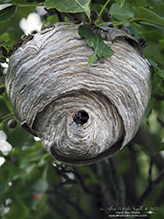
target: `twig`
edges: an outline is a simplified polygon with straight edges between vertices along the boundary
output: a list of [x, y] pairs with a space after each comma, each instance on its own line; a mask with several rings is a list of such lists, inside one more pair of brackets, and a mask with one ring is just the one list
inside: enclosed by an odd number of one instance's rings
[[149, 173], [148, 178], [149, 186], [151, 186], [152, 182], [152, 174], [153, 160], [153, 156], [151, 156], [150, 159]]
[[[150, 134], [151, 133], [146, 132], [145, 130], [140, 128], [136, 135], [134, 139], [134, 142], [140, 145], [143, 145], [149, 152], [149, 154], [153, 154], [157, 152], [159, 148], [159, 143], [154, 140]], [[159, 153], [155, 155], [153, 159], [155, 164], [156, 164], [159, 170], [159, 171], [163, 171], [162, 170], [164, 166], [164, 160], [160, 153]]]
[[164, 123], [161, 119], [157, 118], [157, 120], [160, 124], [163, 128], [164, 127]]
[[101, 15], [107, 5], [110, 1], [111, 0], [107, 0], [106, 2], [99, 13], [99, 16], [95, 22], [96, 23], [101, 19]]
[[[71, 173], [75, 175], [80, 183], [84, 191], [89, 194], [99, 197], [102, 195], [98, 192], [91, 191], [89, 187], [87, 187], [82, 177], [83, 176], [79, 174], [75, 169], [75, 168], [72, 170], [65, 170], [64, 168], [60, 169], [61, 170], [55, 168], [55, 169], [59, 175], [64, 177], [65, 178], [69, 179], [70, 182], [71, 180], [65, 173]], [[73, 183], [77, 183], [77, 182], [76, 180], [72, 180], [72, 183], [75, 182]]]
[[61, 215], [59, 216], [62, 216], [63, 219], [70, 219], [70, 218], [65, 210], [64, 212], [62, 206], [56, 204], [54, 200], [49, 198], [49, 204], [51, 205], [51, 209], [53, 210], [55, 215], [57, 215], [56, 211], [57, 212]]
[[114, 183], [113, 187], [115, 194], [116, 201], [117, 201], [119, 206], [124, 206], [125, 204], [125, 199], [124, 188], [123, 190], [124, 186], [124, 183], [119, 173], [113, 158], [111, 158], [110, 157], [109, 162], [112, 172], [111, 172], [113, 176]]
[[135, 205], [135, 206], [142, 205], [143, 203], [154, 189], [161, 183], [164, 178], [164, 169], [163, 169], [155, 180], [150, 183], [152, 184], [149, 184], [147, 188], [139, 198], [136, 202]]
[[15, 4], [19, 6], [17, 7], [33, 7], [44, 6], [44, 4], [29, 4], [31, 5], [27, 4], [21, 4], [17, 3]]
[[56, 9], [55, 8], [56, 12], [56, 13], [60, 22], [64, 22], [64, 13], [60, 12]]
[[100, 180], [100, 183], [101, 191], [103, 198], [103, 203], [104, 201], [103, 206], [103, 207], [107, 207], [115, 203], [114, 202], [114, 201], [109, 193], [108, 189], [108, 185], [106, 183], [104, 178], [104, 174], [103, 172], [101, 163], [97, 163], [96, 165], [97, 169], [97, 174]]
[[99, 17], [101, 17], [101, 15], [107, 5], [110, 1], [111, 0], [107, 0], [103, 7], [99, 13]]
[[14, 116], [14, 113], [13, 112], [9, 113], [9, 114], [4, 116], [0, 118], [0, 124], [2, 122], [3, 123], [9, 119]]
[[117, 195], [118, 193], [117, 188], [118, 190], [117, 185], [117, 181], [116, 183], [117, 180], [116, 179], [117, 169], [114, 163], [113, 158], [109, 158], [111, 159], [108, 159], [111, 170], [111, 176], [112, 174], [113, 183], [111, 179], [111, 184], [114, 195], [115, 201], [117, 199]]
[[81, 176], [78, 172], [74, 170], [69, 170], [71, 171], [64, 171], [67, 173], [73, 173], [78, 179], [81, 185], [85, 192], [90, 194], [93, 195], [99, 196], [101, 195], [97, 192], [94, 192], [89, 189], [85, 184]]
[[56, 193], [57, 195], [58, 193], [59, 197], [63, 198], [66, 203], [70, 205], [76, 209], [76, 210], [80, 216], [83, 216], [87, 219], [92, 219], [88, 214], [79, 207], [79, 205], [69, 199], [69, 197], [66, 192], [67, 191], [62, 190], [62, 191], [57, 190]]

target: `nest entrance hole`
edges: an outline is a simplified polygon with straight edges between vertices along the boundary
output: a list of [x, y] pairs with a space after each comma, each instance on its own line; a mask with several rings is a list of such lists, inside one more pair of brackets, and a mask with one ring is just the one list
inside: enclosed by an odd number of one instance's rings
[[76, 112], [74, 118], [73, 118], [75, 123], [77, 124], [81, 124], [82, 125], [86, 123], [87, 123], [87, 122], [89, 118], [89, 116], [87, 112], [83, 110], [79, 110], [81, 111]]

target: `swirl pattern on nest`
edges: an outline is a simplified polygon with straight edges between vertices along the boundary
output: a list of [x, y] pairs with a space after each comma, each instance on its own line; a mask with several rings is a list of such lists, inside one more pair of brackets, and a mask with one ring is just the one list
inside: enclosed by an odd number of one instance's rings
[[93, 54], [93, 50], [87, 46], [86, 41], [78, 35], [78, 24], [69, 23], [58, 23], [34, 35], [33, 39], [23, 44], [14, 53], [10, 59], [7, 73], [6, 82], [7, 92], [12, 104], [15, 115], [21, 123], [27, 130], [41, 138], [43, 146], [52, 156], [65, 163], [75, 165], [84, 165], [99, 161], [112, 156], [125, 146], [133, 137], [137, 131], [142, 119], [150, 97], [151, 87], [151, 75], [150, 66], [147, 60], [143, 57], [143, 53], [136, 41], [123, 31], [112, 28], [103, 28], [98, 29], [91, 27], [92, 31], [106, 37], [105, 43], [110, 46], [115, 53], [112, 57], [105, 57], [88, 66], [88, 58]]

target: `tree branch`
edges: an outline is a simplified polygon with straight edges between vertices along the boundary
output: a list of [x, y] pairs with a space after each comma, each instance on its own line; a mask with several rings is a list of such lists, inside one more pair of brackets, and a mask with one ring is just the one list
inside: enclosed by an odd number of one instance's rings
[[[125, 206], [125, 196], [124, 183], [122, 178], [121, 175], [120, 175], [115, 162], [114, 158], [110, 158], [109, 161], [110, 166], [112, 171], [112, 174], [115, 185], [115, 191], [116, 201], [117, 203], [120, 207], [123, 206], [121, 207]], [[113, 187], [114, 189], [114, 186]]]
[[151, 182], [151, 185], [150, 182], [147, 188], [139, 198], [136, 202], [135, 205], [135, 206], [142, 205], [143, 203], [155, 188], [163, 181], [164, 177], [164, 169], [163, 169], [155, 180]]
[[153, 160], [153, 156], [151, 156], [150, 159], [149, 171], [148, 180], [150, 187], [152, 183], [152, 174]]
[[96, 166], [97, 170], [97, 174], [100, 180], [101, 193], [103, 197], [103, 202], [102, 204], [104, 208], [105, 206], [105, 208], [113, 204], [114, 204], [114, 202], [112, 198], [110, 192], [109, 194], [108, 186], [110, 186], [106, 184], [104, 176], [106, 174], [104, 174], [102, 169], [102, 165], [101, 163], [97, 163]]
[[[144, 146], [150, 153], [151, 154], [156, 153], [154, 152], [158, 151], [159, 147], [159, 143], [155, 142], [151, 135], [147, 132], [141, 128], [140, 128], [137, 133], [133, 140], [135, 142], [139, 144]], [[163, 169], [164, 164], [164, 160], [162, 156], [161, 156], [159, 152], [156, 156], [154, 156], [153, 160], [154, 162], [157, 166], [160, 171]]]
[[65, 173], [70, 173], [74, 174], [80, 183], [84, 191], [89, 194], [92, 195], [99, 197], [101, 196], [100, 192], [95, 192], [90, 189], [85, 183], [83, 178], [82, 175], [81, 175], [77, 172], [75, 168], [72, 169], [74, 170], [64, 170], [66, 169], [58, 170], [58, 171], [61, 176], [61, 173], [64, 178], [66, 176], [62, 174]]

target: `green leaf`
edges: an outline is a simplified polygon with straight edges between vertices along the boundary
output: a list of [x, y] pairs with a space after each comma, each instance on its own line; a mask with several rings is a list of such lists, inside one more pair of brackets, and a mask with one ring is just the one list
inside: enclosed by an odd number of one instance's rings
[[99, 58], [108, 56], [112, 56], [114, 54], [113, 50], [104, 43], [104, 39], [101, 37], [97, 35], [96, 35], [89, 29], [85, 26], [81, 25], [78, 29], [78, 32], [81, 37], [85, 37], [88, 45], [93, 48], [94, 48], [94, 53], [93, 55], [89, 57], [88, 64], [89, 66], [92, 62], [93, 64]]
[[43, 179], [38, 179], [40, 180], [36, 181], [32, 187], [32, 189], [36, 190], [35, 191], [43, 193], [44, 192], [48, 189], [48, 185], [47, 181], [46, 181]]
[[55, 14], [50, 16], [47, 18], [47, 21], [51, 23], [51, 25], [57, 23], [55, 22], [59, 22], [58, 16], [59, 15]]
[[69, 12], [73, 13], [82, 12], [86, 13], [86, 14], [89, 18], [90, 14], [90, 7], [89, 7], [91, 0], [59, 0], [61, 1], [57, 0], [46, 0], [44, 4], [47, 9], [54, 8], [55, 8], [61, 12]]
[[0, 42], [3, 41], [9, 40], [10, 38], [9, 34], [7, 33], [3, 33], [5, 34], [0, 35]]
[[153, 108], [154, 108], [155, 99], [153, 96], [149, 101], [149, 102], [146, 109], [142, 122], [142, 124], [146, 125], [148, 123], [148, 119], [151, 113]]
[[3, 123], [0, 123], [0, 130], [2, 130], [4, 125]]
[[13, 203], [8, 214], [7, 213], [7, 217], [8, 219], [19, 218], [24, 219], [29, 218], [29, 213], [30, 215], [29, 208], [21, 201], [23, 200], [19, 200], [19, 199]]
[[164, 44], [164, 39], [160, 39], [159, 42], [162, 44]]
[[141, 149], [146, 155], [151, 156], [151, 154], [148, 150], [147, 148], [142, 145], [140, 145]]
[[124, 5], [125, 1], [126, 0], [115, 0], [117, 4], [121, 7]]
[[14, 5], [7, 7], [1, 10], [0, 11], [0, 23], [8, 20], [15, 15], [15, 14], [17, 10], [17, 5]]
[[0, 0], [0, 4], [4, 4], [9, 3], [12, 1], [10, 0]]
[[155, 30], [160, 33], [164, 34], [164, 19], [157, 14], [145, 8], [141, 7], [136, 7], [138, 8], [134, 8], [134, 17], [136, 22], [142, 25], [150, 26]]
[[126, 3], [129, 3], [135, 7], [144, 6], [146, 6], [146, 4], [145, 0], [126, 0]]
[[9, 99], [7, 95], [6, 91], [4, 93], [5, 97], [5, 101], [7, 108], [11, 111], [9, 112], [13, 112], [13, 111], [10, 100]]
[[0, 95], [2, 95], [6, 89], [5, 90], [5, 85], [4, 84], [0, 86]]
[[0, 0], [0, 4], [3, 4], [11, 2], [11, 0]]
[[10, 47], [8, 48], [12, 48], [14, 43], [14, 40], [7, 40], [6, 42], [0, 43], [0, 47], [5, 46]]
[[157, 13], [158, 15], [164, 18], [164, 3], [158, 3], [160, 4], [156, 4], [153, 9], [153, 12]]
[[121, 8], [118, 4], [114, 3], [114, 5], [113, 3], [110, 9], [110, 12], [114, 18], [115, 18], [123, 22], [127, 21], [129, 17], [133, 17], [134, 15], [133, 11], [133, 7], [129, 4], [126, 4], [122, 7]]
[[158, 64], [152, 60], [149, 59], [150, 64], [153, 66], [155, 71], [159, 77], [164, 79], [164, 70], [158, 67]]
[[6, 192], [7, 188], [7, 184], [6, 186], [7, 183], [3, 181], [1, 181], [0, 186], [0, 195], [1, 195]]
[[163, 141], [160, 145], [158, 152], [163, 151], [164, 149], [164, 143]]
[[9, 48], [7, 49], [11, 49], [13, 47], [14, 41], [15, 40], [10, 40], [10, 37], [8, 33], [5, 33], [1, 35], [0, 38], [0, 47], [4, 47], [4, 46]]

